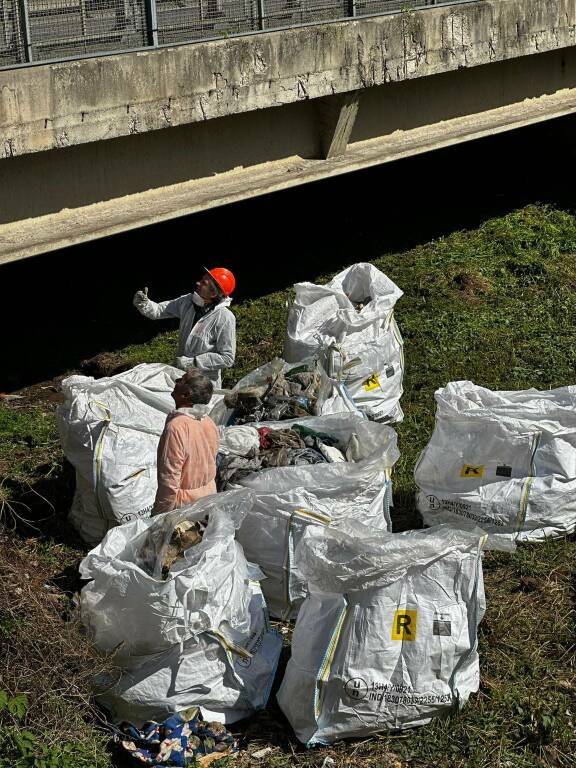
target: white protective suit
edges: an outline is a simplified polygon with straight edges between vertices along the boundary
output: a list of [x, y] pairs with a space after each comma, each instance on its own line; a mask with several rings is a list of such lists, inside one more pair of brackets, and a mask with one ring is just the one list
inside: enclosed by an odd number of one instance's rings
[[236, 350], [236, 320], [234, 314], [228, 309], [232, 299], [226, 298], [209, 311], [194, 324], [197, 308], [193, 302], [192, 294], [187, 294], [175, 299], [158, 303], [148, 299], [146, 303], [134, 304], [143, 316], [156, 320], [176, 317], [180, 319], [179, 336], [175, 365], [180, 368], [196, 367], [203, 371], [212, 381], [215, 387], [221, 387], [221, 369], [234, 366]]

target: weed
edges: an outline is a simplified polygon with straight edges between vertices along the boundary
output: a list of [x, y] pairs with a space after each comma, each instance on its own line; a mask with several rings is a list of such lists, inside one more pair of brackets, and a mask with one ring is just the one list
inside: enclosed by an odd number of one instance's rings
[[104, 767], [108, 761], [93, 755], [82, 747], [72, 743], [45, 744], [32, 732], [25, 727], [25, 718], [28, 711], [28, 698], [23, 694], [9, 695], [8, 691], [0, 690], [0, 768], [91, 768]]

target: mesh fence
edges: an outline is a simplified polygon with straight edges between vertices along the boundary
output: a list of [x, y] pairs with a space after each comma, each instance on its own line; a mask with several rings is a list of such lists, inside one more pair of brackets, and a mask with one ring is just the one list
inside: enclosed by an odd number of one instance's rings
[[[437, 4], [436, 0], [415, 0], [412, 2], [406, 2], [406, 0], [356, 0], [355, 5], [355, 14], [356, 16], [377, 14], [398, 11], [409, 8], [419, 9]], [[446, 0], [437, 0], [438, 4]], [[455, 0], [455, 2], [461, 2], [464, 0]]]
[[264, 0], [265, 4], [264, 29], [271, 29], [279, 27], [294, 26], [308, 23], [319, 22], [346, 17], [350, 14], [351, 7], [348, 0]]
[[37, 61], [71, 56], [141, 47], [147, 43], [147, 24], [144, 0], [27, 0], [28, 10], [29, 30], [33, 59]]
[[258, 31], [260, 26], [257, 0], [156, 0], [156, 7], [158, 23], [158, 42], [162, 44], [181, 42], [209, 37], [221, 37]]
[[159, 44], [182, 42], [207, 37], [221, 37], [313, 22], [341, 18], [348, 15], [349, 0], [156, 0]]
[[23, 33], [23, 20], [20, 12], [20, 8], [16, 0], [0, 0], [0, 67], [12, 65], [24, 62], [26, 59], [25, 46], [25, 37]]
[[[46, 61], [109, 52], [119, 52], [151, 45], [190, 42], [204, 38], [222, 38], [264, 30], [395, 11], [407, 8], [423, 8], [436, 4], [436, 0], [0, 0], [0, 69], [29, 61]], [[470, 0], [452, 0], [456, 3]]]

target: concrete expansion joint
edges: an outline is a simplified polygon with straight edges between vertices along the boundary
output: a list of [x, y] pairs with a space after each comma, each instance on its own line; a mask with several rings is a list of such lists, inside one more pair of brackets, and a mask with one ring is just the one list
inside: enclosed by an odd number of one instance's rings
[[496, 58], [497, 54], [497, 49], [498, 37], [493, 37], [491, 36], [488, 41], [488, 51], [489, 59], [492, 60]]
[[[443, 18], [442, 23], [442, 35], [441, 40], [443, 49], [447, 51], [452, 57], [456, 57], [458, 51], [463, 51], [465, 58], [467, 58], [467, 52], [471, 45], [471, 33], [469, 20], [462, 13], [452, 12]], [[493, 31], [491, 28], [491, 36]]]
[[207, 116], [205, 106], [206, 96], [202, 95], [200, 95], [198, 99], [198, 105], [202, 114], [203, 121], [207, 120]]
[[522, 26], [525, 25], [525, 21], [519, 22], [521, 21], [517, 21], [516, 24], [516, 37], [519, 42], [521, 41], [524, 35], [521, 29]]
[[136, 116], [132, 116], [129, 122], [129, 133], [130, 135], [134, 135], [140, 133], [139, 124], [138, 118]]
[[170, 99], [169, 103], [162, 106], [161, 109], [164, 121], [168, 126], [172, 126], [171, 109]]
[[5, 158], [13, 157], [16, 156], [16, 151], [14, 139], [10, 138], [5, 140], [4, 141], [4, 152], [3, 154]]
[[299, 99], [309, 99], [309, 94], [308, 89], [309, 73], [304, 75], [298, 75], [297, 80], [297, 94]]

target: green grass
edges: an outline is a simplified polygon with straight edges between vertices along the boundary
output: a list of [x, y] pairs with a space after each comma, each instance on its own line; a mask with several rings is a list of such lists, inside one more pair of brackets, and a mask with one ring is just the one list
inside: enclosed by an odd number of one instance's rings
[[7, 407], [0, 406], [0, 434], [2, 438], [0, 442], [0, 476], [5, 473], [5, 477], [26, 482], [34, 475], [38, 466], [50, 461], [53, 455], [57, 461], [62, 460], [56, 427], [51, 413], [47, 413], [38, 408], [22, 410], [13, 410]]
[[[403, 407], [406, 419], [397, 427], [402, 455], [394, 475], [397, 515], [409, 517], [414, 514], [413, 466], [430, 436], [434, 419], [434, 390], [451, 380], [468, 379], [493, 389], [547, 388], [576, 383], [576, 218], [568, 213], [541, 206], [530, 206], [502, 218], [490, 220], [476, 230], [456, 233], [401, 254], [387, 254], [373, 262], [406, 291], [395, 312], [405, 343], [406, 371]], [[534, 768], [545, 766], [568, 768], [575, 765], [576, 680], [574, 654], [576, 635], [574, 604], [575, 541], [563, 541], [519, 547], [514, 554], [487, 553], [484, 565], [488, 609], [480, 628], [481, 688], [460, 713], [418, 729], [319, 751], [302, 751], [273, 712], [257, 716], [246, 732], [246, 746], [251, 752], [270, 744], [274, 750], [256, 764], [271, 766], [321, 766], [326, 756], [332, 756], [337, 766], [472, 768]], [[49, 477], [44, 492], [60, 506], [61, 459], [51, 413], [26, 408], [16, 411], [0, 404], [0, 473], [15, 500], [20, 488]], [[228, 385], [250, 370], [282, 352], [287, 292], [279, 292], [234, 307], [238, 322], [238, 354], [236, 367], [224, 377]], [[137, 362], [172, 361], [176, 334], [161, 334], [149, 344], [132, 346], [120, 351], [122, 357]], [[71, 549], [61, 550], [51, 542], [35, 545], [34, 556], [49, 568], [70, 557]], [[18, 642], [19, 624], [13, 620], [0, 633]], [[96, 739], [80, 729], [62, 738]], [[257, 763], [246, 754], [235, 761], [239, 766]], [[328, 279], [310, 274], [311, 281]]]
[[100, 737], [100, 743], [90, 744], [63, 742], [56, 738], [53, 743], [48, 743], [24, 726], [28, 710], [28, 698], [22, 694], [12, 697], [5, 690], [0, 690], [0, 768], [105, 768], [109, 762], [104, 738]]

